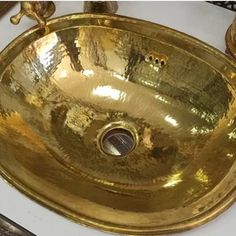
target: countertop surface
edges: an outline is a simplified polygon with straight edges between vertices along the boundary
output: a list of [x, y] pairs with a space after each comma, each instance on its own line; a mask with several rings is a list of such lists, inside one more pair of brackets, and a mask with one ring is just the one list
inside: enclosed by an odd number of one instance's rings
[[[119, 7], [118, 14], [143, 19], [161, 24], [173, 28], [191, 35], [215, 47], [224, 52], [225, 48], [224, 36], [227, 29], [234, 17], [235, 12], [204, 2], [147, 2], [119, 2]], [[80, 225], [70, 221], [52, 212], [29, 199], [12, 187], [0, 177], [0, 213], [6, 216], [17, 223], [23, 226], [38, 236], [63, 236], [67, 235], [72, 236], [103, 236], [112, 234], [105, 233], [89, 228]], [[193, 230], [175, 235], [192, 236], [220, 236], [224, 235], [231, 236], [235, 235], [236, 204], [224, 213], [211, 222]], [[15, 5], [4, 17], [0, 19], [0, 51], [16, 37], [27, 29], [36, 23], [24, 17], [18, 26], [11, 25], [9, 21], [10, 16], [16, 14], [19, 10], [19, 5]], [[59, 16], [82, 11], [83, 2], [70, 2], [56, 2], [57, 11], [53, 16]]]

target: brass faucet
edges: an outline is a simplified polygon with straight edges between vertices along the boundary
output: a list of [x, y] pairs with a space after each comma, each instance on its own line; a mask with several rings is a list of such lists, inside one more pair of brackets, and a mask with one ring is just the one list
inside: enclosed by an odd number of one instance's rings
[[[37, 21], [39, 23], [40, 27], [44, 28], [46, 25], [46, 19], [52, 15], [55, 11], [55, 6], [53, 2], [51, 1], [23, 1], [25, 2], [21, 2], [21, 9], [19, 13], [11, 17], [10, 19], [12, 24], [19, 24], [19, 23], [21, 19], [24, 15], [32, 19]], [[87, 12], [93, 13], [97, 12], [104, 13], [114, 13], [118, 10], [118, 5], [116, 1], [85, 1], [84, 6], [84, 11]]]
[[84, 12], [95, 13], [116, 13], [118, 9], [118, 5], [116, 1], [85, 1], [84, 4]]
[[30, 18], [37, 21], [42, 28], [46, 26], [46, 18], [50, 17], [55, 11], [55, 6], [53, 2], [51, 1], [24, 1], [26, 2], [21, 2], [21, 9], [19, 13], [11, 17], [10, 19], [12, 24], [18, 24], [23, 16], [25, 15]]

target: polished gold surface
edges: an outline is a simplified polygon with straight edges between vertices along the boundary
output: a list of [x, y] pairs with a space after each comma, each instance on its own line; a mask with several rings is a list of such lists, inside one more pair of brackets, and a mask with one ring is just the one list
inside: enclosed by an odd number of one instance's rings
[[225, 39], [226, 43], [226, 52], [234, 59], [236, 59], [236, 16], [232, 24], [228, 29], [226, 33]]
[[151, 235], [187, 230], [206, 222], [215, 217], [234, 202], [236, 182], [236, 99], [235, 89], [236, 74], [235, 63], [217, 50], [189, 36], [163, 26], [127, 17], [90, 14], [76, 14], [48, 21], [49, 34], [42, 36], [42, 29], [35, 27], [17, 38], [0, 55], [0, 173], [12, 184], [29, 196], [57, 212], [83, 224], [109, 231], [128, 234]]
[[25, 15], [30, 18], [37, 21], [41, 28], [46, 26], [46, 19], [52, 15], [55, 11], [55, 6], [53, 2], [51, 1], [22, 1], [21, 4], [21, 8], [19, 13], [11, 17], [11, 19], [10, 19], [12, 24], [19, 24], [20, 21], [23, 16]]

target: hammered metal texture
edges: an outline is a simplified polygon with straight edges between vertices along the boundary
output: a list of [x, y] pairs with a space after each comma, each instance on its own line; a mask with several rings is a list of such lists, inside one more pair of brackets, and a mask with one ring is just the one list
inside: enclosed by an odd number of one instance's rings
[[[2, 175], [23, 192], [59, 213], [85, 224], [111, 231], [122, 233], [146, 235], [179, 231], [189, 229], [209, 220], [217, 215], [234, 201], [236, 181], [236, 139], [235, 64], [220, 52], [201, 42], [186, 35], [159, 25], [125, 17], [90, 14], [79, 14], [59, 18], [48, 22], [48, 35], [42, 35], [42, 29], [36, 28], [30, 30], [11, 43], [0, 55], [0, 163]], [[127, 156], [114, 157], [101, 152], [99, 138], [107, 128], [117, 126], [129, 129], [134, 133], [136, 146]]]

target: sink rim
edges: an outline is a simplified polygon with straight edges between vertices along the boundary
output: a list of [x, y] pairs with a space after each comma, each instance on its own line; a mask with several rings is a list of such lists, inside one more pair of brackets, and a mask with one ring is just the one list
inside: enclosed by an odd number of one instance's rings
[[[146, 232], [142, 229], [130, 229], [132, 228], [122, 229], [114, 225], [108, 226], [102, 222], [96, 222], [83, 216], [79, 217], [75, 215], [67, 209], [49, 200], [28, 188], [12, 176], [4, 171], [0, 165], [0, 172], [10, 184], [18, 189], [31, 198], [57, 212], [76, 221], [78, 221], [83, 224], [90, 225], [94, 227], [108, 231], [126, 233], [131, 233], [152, 235], [158, 233], [164, 233], [177, 232], [189, 229], [209, 221], [219, 215], [223, 211], [227, 209], [235, 201], [236, 195], [236, 187], [228, 193], [228, 195], [220, 201], [218, 205], [215, 205], [213, 210], [205, 214], [195, 218], [174, 225], [164, 226], [168, 229], [150, 229]], [[128, 22], [134, 24], [142, 24], [147, 26], [155, 31], [155, 29], [164, 30], [170, 34], [171, 33], [173, 37], [184, 38], [190, 45], [192, 44], [198, 47], [203, 47], [205, 51], [218, 57], [223, 59], [229, 66], [236, 67], [236, 63], [218, 50], [195, 38], [186, 34], [164, 26], [146, 21], [133, 18], [115, 15], [103, 14], [86, 14], [82, 13], [80, 14], [72, 14], [65, 16], [58, 17], [49, 21], [48, 24], [49, 28], [56, 30], [59, 28], [58, 23], [66, 22], [66, 20], [72, 20], [89, 19], [111, 19], [118, 20], [122, 22]], [[28, 36], [34, 34], [38, 40], [41, 36], [37, 35], [41, 30], [37, 25], [19, 36], [8, 45], [0, 54], [0, 64], [8, 54], [19, 44], [23, 42], [24, 45], [33, 42], [28, 40]], [[3, 63], [2, 69], [9, 64], [7, 63]], [[235, 89], [235, 81], [230, 81], [234, 86]], [[13, 57], [9, 57], [10, 62]]]
[[[144, 29], [146, 33], [147, 32], [145, 36], [149, 37], [153, 39], [153, 36], [151, 36], [151, 30], [156, 30], [160, 31], [162, 30], [170, 36], [174, 38], [178, 38], [183, 40], [192, 46], [195, 45], [199, 49], [202, 45], [206, 52], [211, 53], [209, 54], [214, 54], [215, 57], [219, 57], [228, 62], [230, 66], [236, 67], [236, 61], [226, 54], [225, 54], [218, 49], [199, 39], [186, 33], [174, 29], [167, 26], [149, 21], [131, 17], [115, 14], [111, 14], [107, 13], [103, 14], [99, 13], [73, 13], [66, 15], [60, 16], [47, 20], [47, 31], [50, 33], [67, 27], [66, 23], [60, 27], [58, 23], [63, 24], [63, 21], [73, 21], [80, 20], [85, 19], [83, 20], [89, 19], [87, 20], [96, 19], [106, 19], [107, 17], [112, 20], [134, 24], [144, 25], [147, 27]], [[10, 50], [18, 44], [24, 41], [27, 42], [23, 45], [25, 45], [32, 42], [32, 40], [37, 40], [43, 37], [43, 31], [37, 24], [22, 33], [17, 37], [7, 44], [0, 53], [0, 63], [6, 64], [2, 60], [5, 55], [9, 53]], [[138, 31], [134, 31], [126, 28], [127, 31], [133, 32], [141, 35], [145, 35]], [[26, 40], [29, 35], [35, 35], [31, 40]], [[189, 54], [196, 56], [196, 49]], [[109, 24], [104, 26], [104, 21], [100, 26], [109, 27]], [[202, 59], [204, 62], [211, 66], [213, 65], [208, 62]], [[184, 48], [180, 48], [182, 49], [187, 50]], [[114, 26], [110, 28], [115, 28]], [[201, 59], [199, 56], [198, 59]]]

